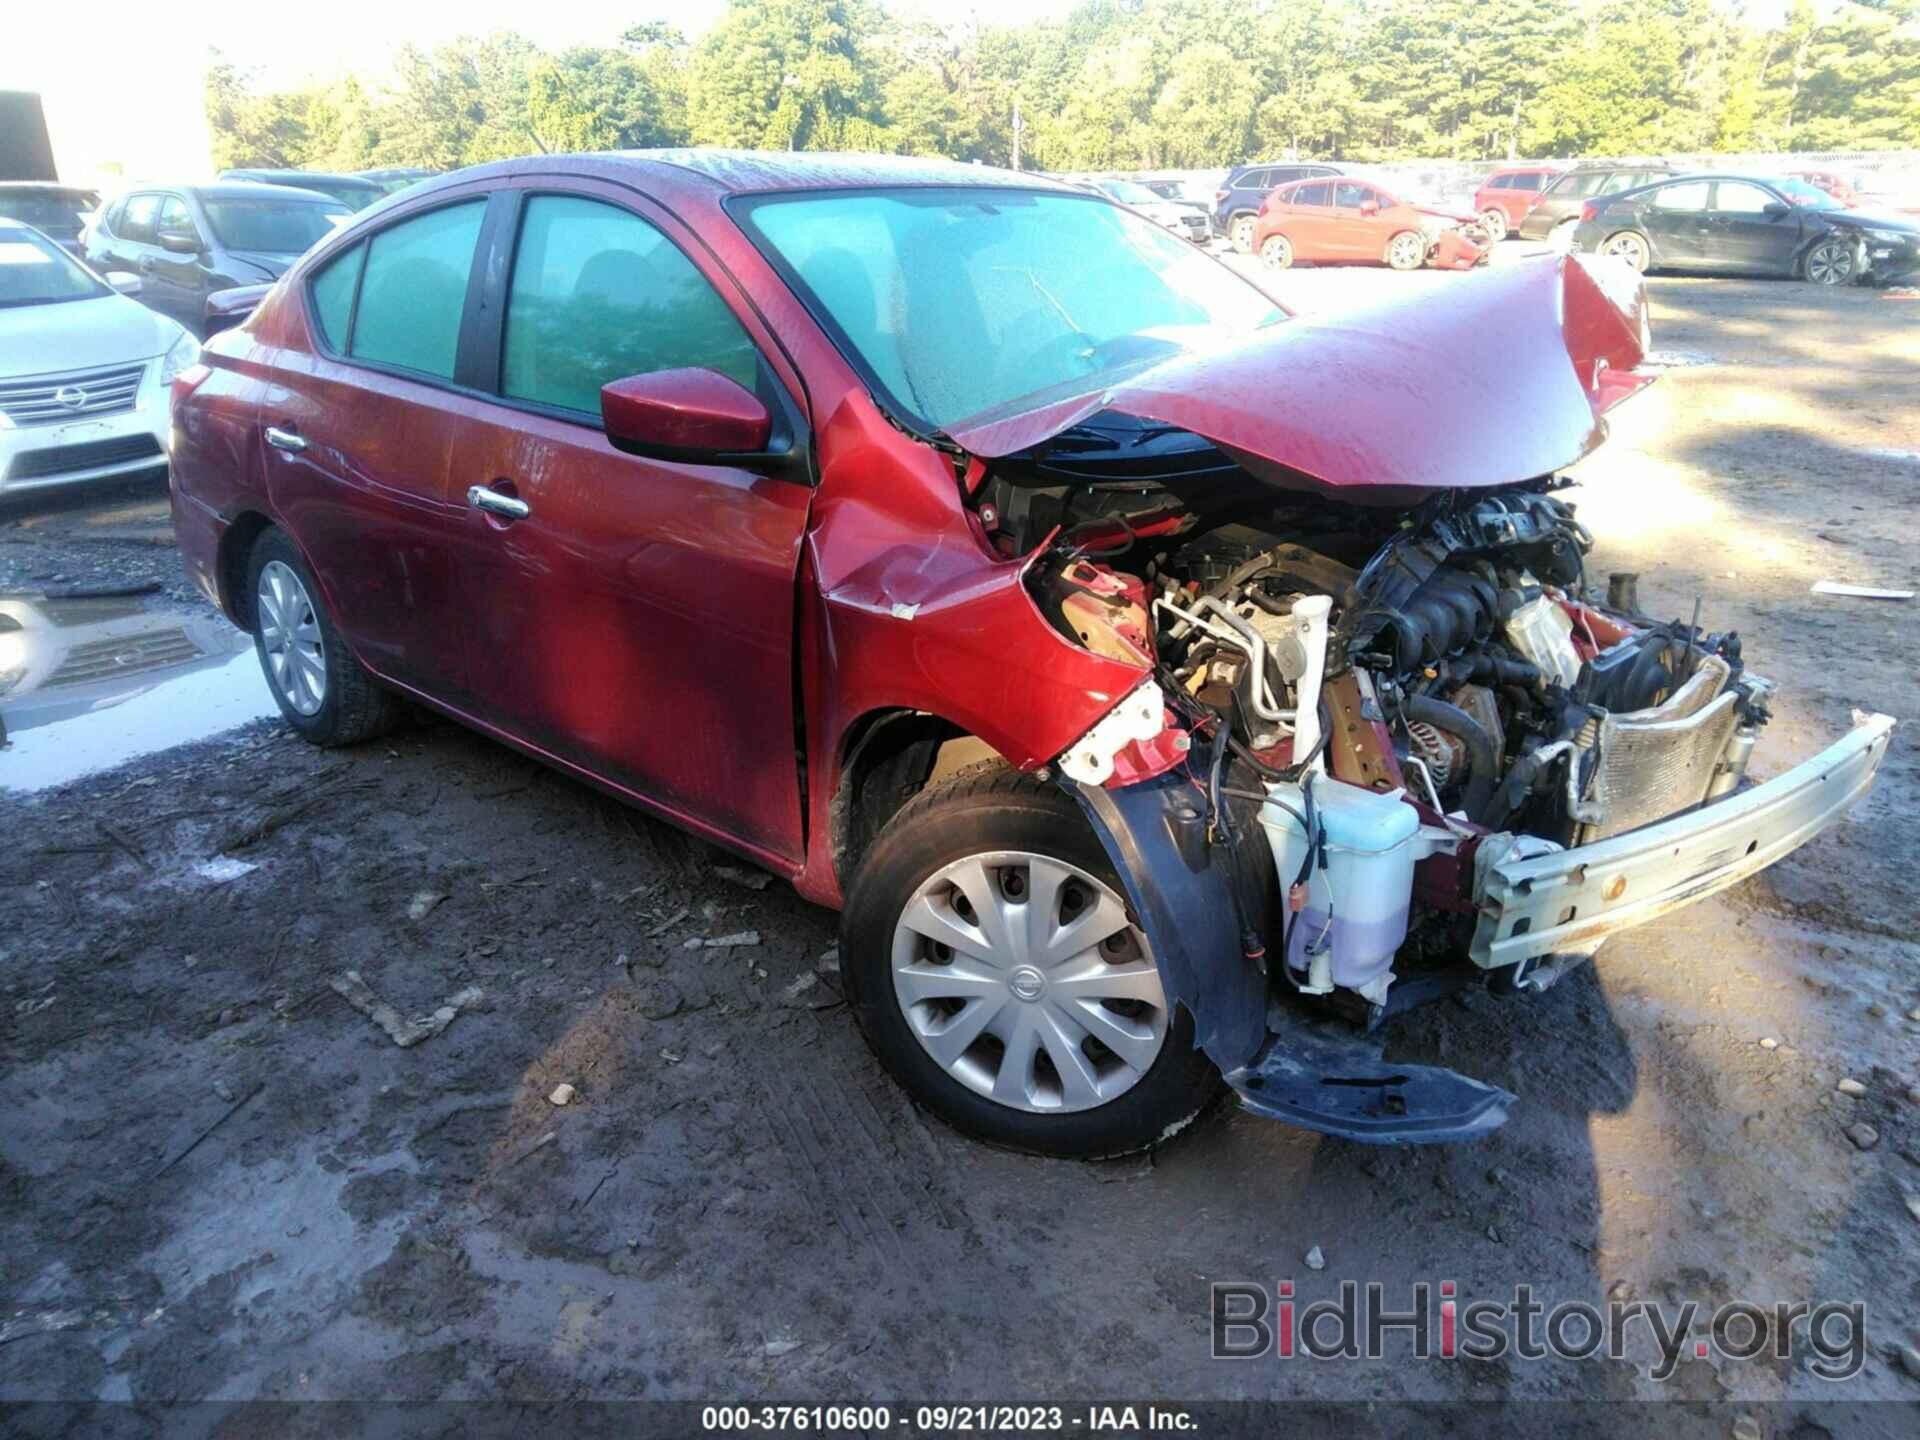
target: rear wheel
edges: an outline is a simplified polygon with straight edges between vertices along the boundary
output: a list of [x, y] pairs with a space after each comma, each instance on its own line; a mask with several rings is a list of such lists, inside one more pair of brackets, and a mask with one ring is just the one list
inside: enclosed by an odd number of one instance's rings
[[1392, 268], [1399, 271], [1417, 270], [1425, 262], [1427, 247], [1425, 237], [1416, 231], [1402, 231], [1391, 238], [1385, 252], [1386, 263]]
[[994, 761], [962, 772], [924, 792], [888, 824], [861, 865], [842, 922], [844, 974], [856, 1017], [884, 1065], [912, 1095], [955, 1127], [992, 1142], [1055, 1156], [1090, 1158], [1142, 1149], [1185, 1124], [1219, 1091], [1218, 1073], [1194, 1047], [1191, 1017], [1167, 1001], [1156, 964], [1105, 853], [1073, 801], [1060, 790]]
[[1260, 259], [1268, 268], [1284, 270], [1291, 267], [1293, 260], [1293, 247], [1288, 239], [1280, 234], [1268, 237], [1260, 246]]
[[1809, 251], [1803, 264], [1803, 272], [1806, 279], [1813, 283], [1831, 286], [1841, 285], [1853, 280], [1858, 270], [1858, 254], [1856, 245], [1846, 241], [1830, 237], [1819, 242]]
[[1637, 273], [1644, 273], [1650, 264], [1650, 252], [1646, 239], [1636, 232], [1623, 231], [1609, 237], [1600, 245], [1601, 253], [1621, 260]]
[[1480, 218], [1490, 241], [1496, 242], [1506, 239], [1510, 229], [1506, 212], [1499, 207], [1495, 206], [1483, 211]]
[[1232, 219], [1228, 228], [1228, 236], [1235, 251], [1245, 254], [1253, 252], [1256, 217], [1251, 214], [1241, 214]]
[[282, 531], [269, 528], [256, 541], [249, 557], [249, 603], [257, 653], [270, 689], [288, 725], [312, 743], [329, 747], [356, 743], [389, 730], [400, 715], [400, 702], [373, 679], [349, 652], [324, 607], [319, 590], [295, 546]]

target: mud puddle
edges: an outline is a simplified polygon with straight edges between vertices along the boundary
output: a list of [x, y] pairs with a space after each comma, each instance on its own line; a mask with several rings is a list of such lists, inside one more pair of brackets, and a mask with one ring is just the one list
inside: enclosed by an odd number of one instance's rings
[[59, 600], [8, 595], [0, 603], [0, 790], [38, 791], [187, 742], [213, 736], [276, 711], [247, 636], [215, 615], [193, 616], [147, 611], [138, 600], [122, 598]]

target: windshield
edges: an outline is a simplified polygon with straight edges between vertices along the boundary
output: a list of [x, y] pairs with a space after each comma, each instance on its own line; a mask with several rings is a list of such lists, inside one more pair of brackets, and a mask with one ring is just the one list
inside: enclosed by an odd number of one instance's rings
[[57, 244], [33, 231], [16, 227], [0, 227], [0, 307], [26, 306], [92, 298], [110, 293], [109, 289], [69, 257]]
[[79, 234], [86, 216], [98, 203], [97, 196], [51, 193], [9, 193], [0, 188], [0, 219], [14, 220], [60, 238], [73, 238]]
[[327, 204], [298, 199], [282, 200], [247, 198], [203, 201], [214, 234], [227, 249], [298, 255], [352, 216], [350, 210], [336, 202]]
[[1113, 198], [1123, 203], [1136, 206], [1157, 203], [1163, 198], [1141, 184], [1124, 180], [1099, 182], [1099, 188]]
[[1264, 293], [1160, 227], [1091, 195], [935, 187], [871, 192], [824, 192], [750, 200], [735, 209], [746, 229], [783, 270], [889, 409], [928, 432], [1085, 377], [1174, 355], [1285, 318]]
[[1789, 178], [1769, 182], [1783, 197], [1796, 206], [1812, 209], [1831, 209], [1846, 208], [1839, 200], [1822, 188], [1803, 180]]

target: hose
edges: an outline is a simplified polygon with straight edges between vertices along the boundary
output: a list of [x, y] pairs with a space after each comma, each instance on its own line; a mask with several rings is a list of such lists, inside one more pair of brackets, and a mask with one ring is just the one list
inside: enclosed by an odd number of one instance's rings
[[1471, 758], [1471, 774], [1462, 795], [1461, 806], [1469, 818], [1477, 821], [1491, 798], [1498, 778], [1493, 740], [1478, 721], [1457, 706], [1425, 695], [1408, 696], [1402, 707], [1402, 716], [1409, 721], [1424, 722], [1458, 737], [1466, 744]]

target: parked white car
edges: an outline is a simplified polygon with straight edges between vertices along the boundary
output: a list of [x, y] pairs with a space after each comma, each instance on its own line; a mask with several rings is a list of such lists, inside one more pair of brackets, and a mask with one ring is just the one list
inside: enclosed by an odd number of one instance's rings
[[95, 274], [33, 227], [0, 222], [0, 499], [21, 491], [165, 470], [169, 442], [169, 388], [173, 378], [199, 359], [199, 344], [180, 324], [130, 299], [142, 283], [132, 273]]

